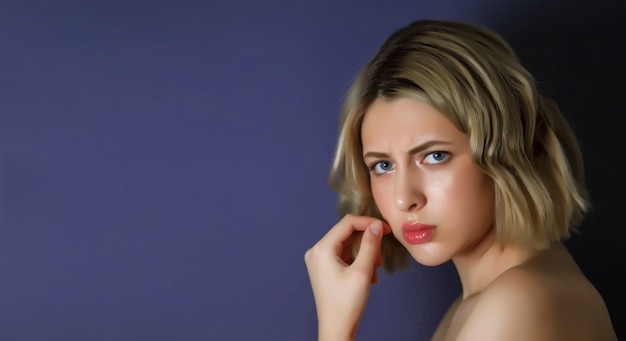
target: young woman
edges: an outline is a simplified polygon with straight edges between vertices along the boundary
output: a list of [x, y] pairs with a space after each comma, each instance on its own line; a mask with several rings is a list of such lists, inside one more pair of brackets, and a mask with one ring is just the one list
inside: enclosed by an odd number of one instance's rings
[[316, 303], [319, 340], [353, 340], [368, 299], [371, 284], [377, 281], [376, 268], [383, 265], [389, 273], [406, 265], [408, 254], [421, 264], [432, 266], [452, 260], [461, 280], [463, 294], [450, 308], [433, 336], [432, 340], [617, 340], [602, 298], [578, 267], [562, 243], [581, 222], [588, 205], [585, 191], [582, 157], [573, 133], [556, 106], [538, 93], [532, 76], [522, 67], [508, 44], [491, 30], [464, 23], [436, 21], [417, 21], [393, 34], [361, 73], [349, 91], [341, 115], [340, 132], [330, 183], [339, 192], [339, 210], [343, 218], [314, 246], [306, 252], [305, 259]]

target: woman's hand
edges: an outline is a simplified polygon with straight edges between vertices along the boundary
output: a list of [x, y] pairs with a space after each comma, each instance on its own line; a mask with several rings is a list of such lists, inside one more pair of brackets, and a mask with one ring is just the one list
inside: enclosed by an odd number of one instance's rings
[[[355, 337], [359, 322], [365, 308], [369, 296], [371, 284], [377, 282], [376, 268], [382, 265], [380, 245], [383, 234], [387, 234], [391, 231], [390, 227], [376, 218], [361, 216], [345, 215], [324, 237], [305, 253], [305, 261], [314, 295], [318, 319], [318, 334], [319, 340], [349, 340]], [[352, 251], [355, 236], [362, 233], [358, 253], [355, 258]]]

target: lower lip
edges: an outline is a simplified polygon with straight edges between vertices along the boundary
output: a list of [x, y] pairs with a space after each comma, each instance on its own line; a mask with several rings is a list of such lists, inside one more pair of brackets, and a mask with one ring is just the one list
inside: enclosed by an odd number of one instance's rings
[[434, 236], [435, 228], [433, 227], [431, 228], [425, 228], [417, 230], [409, 230], [403, 232], [403, 236], [404, 240], [410, 244], [420, 244], [425, 243], [431, 240]]

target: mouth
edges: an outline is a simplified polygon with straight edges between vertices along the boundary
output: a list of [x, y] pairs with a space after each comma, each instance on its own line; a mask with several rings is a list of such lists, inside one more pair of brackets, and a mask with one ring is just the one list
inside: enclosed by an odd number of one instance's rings
[[422, 244], [430, 241], [434, 236], [436, 230], [436, 226], [426, 224], [418, 222], [411, 222], [409, 223], [405, 223], [402, 227], [402, 234], [405, 241], [410, 244]]

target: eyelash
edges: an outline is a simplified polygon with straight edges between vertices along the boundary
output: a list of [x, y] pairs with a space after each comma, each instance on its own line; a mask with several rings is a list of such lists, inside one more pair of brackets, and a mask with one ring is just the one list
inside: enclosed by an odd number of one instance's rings
[[428, 157], [438, 153], [444, 155], [444, 159], [440, 161], [433, 163], [426, 163], [429, 164], [439, 164], [445, 162], [450, 156], [450, 154], [446, 152], [442, 151], [436, 151], [426, 154], [426, 155], [424, 159], [428, 158]]
[[385, 174], [387, 172], [391, 170], [381, 172], [377, 171], [377, 169], [376, 168], [383, 163], [389, 163], [393, 168], [393, 163], [392, 163], [388, 161], [383, 160], [373, 163], [369, 168], [370, 172], [371, 172], [378, 176], [379, 175]]
[[[424, 157], [420, 163], [428, 165], [435, 165], [440, 164], [448, 160], [450, 156], [449, 152], [441, 151], [432, 151], [434, 152], [427, 153]], [[368, 167], [370, 172], [371, 172], [378, 176], [386, 173], [394, 169], [395, 165], [391, 162], [386, 160], [381, 160], [374, 163]], [[440, 161], [430, 162], [423, 162], [435, 154], [443, 154], [444, 159]], [[391, 169], [384, 171], [377, 171], [377, 167], [383, 163], [387, 163], [390, 165]]]

